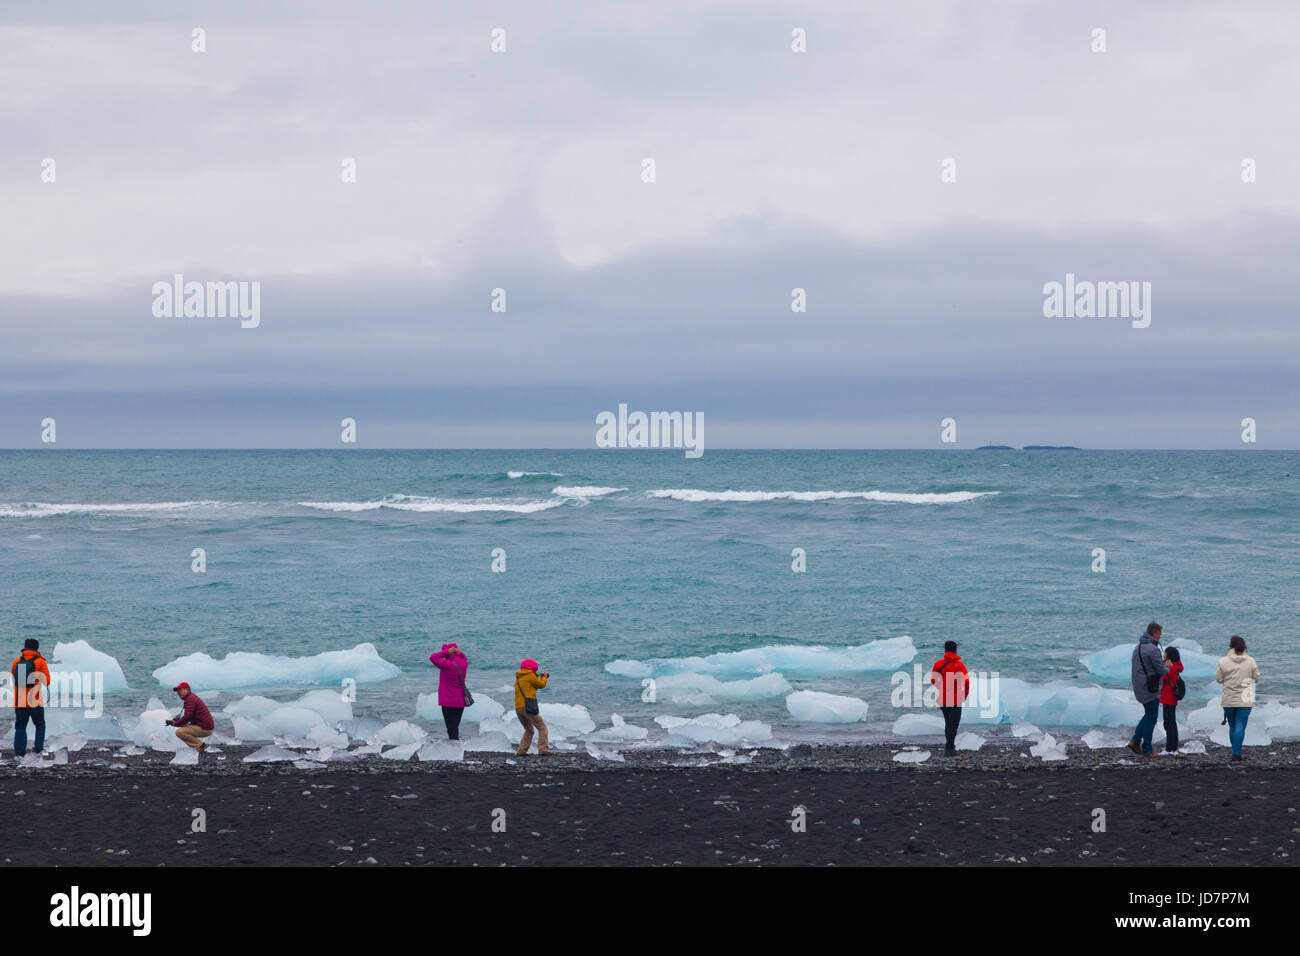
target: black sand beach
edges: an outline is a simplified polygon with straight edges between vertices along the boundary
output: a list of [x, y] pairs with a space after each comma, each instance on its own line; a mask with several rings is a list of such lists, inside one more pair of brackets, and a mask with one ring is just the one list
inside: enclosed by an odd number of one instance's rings
[[[4, 864], [126, 867], [185, 866], [621, 865], [1200, 866], [1289, 865], [1300, 859], [1300, 745], [1278, 745], [1249, 754], [1246, 764], [1229, 764], [1226, 751], [1145, 761], [1119, 750], [1080, 752], [1065, 761], [1047, 764], [1025, 757], [1027, 746], [1005, 743], [950, 759], [936, 755], [918, 766], [895, 763], [896, 745], [758, 751], [751, 763], [725, 763], [716, 754], [630, 753], [625, 764], [594, 760], [583, 752], [521, 758], [499, 754], [469, 754], [464, 764], [398, 763], [375, 759], [310, 771], [283, 764], [244, 764], [239, 758], [253, 748], [228, 748], [221, 763], [207, 753], [198, 767], [168, 767], [166, 754], [144, 754], [125, 768], [107, 769], [91, 744], [66, 766], [44, 770], [0, 768], [0, 829]], [[806, 807], [806, 831], [794, 832], [792, 810]], [[196, 808], [206, 815], [206, 833], [190, 829]], [[1095, 810], [1105, 811], [1106, 832], [1094, 832]], [[499, 811], [504, 811], [505, 832], [493, 832]]]

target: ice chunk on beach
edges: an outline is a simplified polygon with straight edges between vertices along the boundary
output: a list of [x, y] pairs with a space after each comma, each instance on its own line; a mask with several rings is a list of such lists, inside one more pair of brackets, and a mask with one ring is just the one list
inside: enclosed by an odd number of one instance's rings
[[119, 749], [118, 754], [122, 756], [138, 756], [143, 755], [146, 751], [144, 747], [131, 744]]
[[962, 723], [995, 724], [1027, 722], [1054, 727], [1126, 726], [1135, 724], [1142, 716], [1143, 708], [1134, 699], [1131, 691], [1103, 688], [1097, 685], [1081, 685], [1060, 681], [1035, 684], [1012, 678], [998, 677], [995, 683], [991, 675], [971, 675], [971, 694], [963, 710]]
[[945, 724], [941, 715], [926, 713], [908, 713], [900, 716], [894, 723], [892, 730], [893, 736], [934, 735], [944, 733]]
[[[505, 706], [484, 694], [475, 694], [475, 704], [465, 709], [462, 715], [462, 722], [477, 722], [501, 717], [505, 712]], [[416, 717], [420, 719], [441, 722], [443, 717], [436, 693], [417, 694]]]
[[[58, 675], [66, 675], [65, 679], [71, 679], [73, 675], [78, 675], [78, 681], [84, 681], [84, 674], [102, 674], [102, 693], [116, 693], [129, 689], [123, 672], [117, 660], [108, 654], [97, 650], [83, 639], [71, 642], [57, 642], [54, 647], [53, 656], [49, 663], [52, 680], [58, 679]], [[90, 686], [97, 694], [100, 690], [98, 678], [92, 676]]]
[[791, 692], [792, 687], [780, 673], [764, 674], [754, 678], [729, 681], [722, 681], [710, 674], [687, 673], [662, 676], [655, 678], [656, 699], [689, 706], [709, 706], [718, 702], [763, 700], [779, 697]]
[[586, 748], [586, 752], [592, 757], [600, 761], [626, 762], [623, 755], [615, 751], [604, 750], [595, 746], [591, 743], [587, 743]]
[[955, 748], [960, 751], [977, 751], [986, 743], [985, 738], [978, 734], [971, 732], [962, 732], [957, 734], [954, 740]]
[[343, 750], [347, 748], [349, 744], [348, 736], [341, 731], [335, 730], [323, 724], [317, 724], [308, 731], [306, 738], [309, 742], [319, 747], [326, 747]]
[[585, 706], [555, 703], [540, 703], [540, 714], [547, 724], [553, 737], [565, 738], [579, 736], [595, 730], [596, 726]]
[[1100, 729], [1094, 728], [1082, 737], [1082, 742], [1092, 750], [1121, 748], [1126, 746], [1127, 740], [1121, 736], [1107, 733]]
[[1038, 727], [1031, 723], [1025, 722], [1018, 722], [1012, 726], [1011, 731], [1013, 736], [1019, 738], [1040, 736], [1042, 733]]
[[[472, 752], [486, 752], [507, 753], [517, 750], [518, 740], [513, 740], [500, 730], [479, 734], [465, 742], [465, 750]], [[522, 732], [518, 736], [522, 736]]]
[[825, 723], [852, 723], [864, 720], [868, 710], [867, 703], [856, 697], [838, 695], [822, 692], [805, 690], [792, 693], [786, 699], [787, 709], [796, 720]]
[[47, 738], [45, 743], [46, 749], [57, 750], [61, 748], [74, 752], [80, 751], [85, 745], [87, 741], [86, 734], [78, 733], [59, 734]]
[[[553, 703], [540, 703], [540, 715], [547, 724], [549, 735], [552, 740], [563, 740], [570, 737], [577, 737], [595, 730], [595, 723], [584, 706]], [[518, 738], [522, 733], [522, 728], [515, 713], [512, 711], [497, 718], [486, 719], [479, 722], [480, 734], [496, 731]]]
[[212, 689], [232, 689], [302, 683], [337, 684], [347, 677], [361, 683], [384, 681], [400, 675], [400, 668], [382, 659], [372, 643], [361, 643], [350, 649], [324, 652], [312, 656], [296, 657], [239, 651], [231, 652], [219, 660], [199, 651], [178, 659], [155, 670], [152, 675], [163, 687], [170, 687], [182, 681]]
[[[1132, 656], [1136, 641], [1083, 655], [1079, 659], [1090, 673], [1108, 680], [1127, 682], [1131, 680]], [[1204, 653], [1200, 644], [1192, 640], [1180, 639], [1169, 642], [1168, 646], [1178, 648], [1184, 668], [1182, 675], [1185, 681], [1214, 676], [1217, 667], [1218, 657]]]
[[242, 761], [251, 763], [260, 762], [267, 762], [290, 761], [299, 759], [299, 755], [295, 753], [273, 745], [266, 745], [256, 751], [245, 756]]
[[139, 746], [163, 752], [172, 752], [187, 746], [175, 736], [175, 728], [166, 725], [167, 720], [172, 719], [173, 715], [168, 710], [145, 710], [132, 733], [132, 742]]
[[1281, 705], [1271, 714], [1265, 714], [1265, 728], [1270, 736], [1275, 740], [1280, 739], [1284, 740], [1300, 738], [1300, 708]]
[[296, 707], [311, 710], [317, 713], [326, 724], [335, 725], [353, 718], [352, 703], [343, 697], [341, 691], [318, 689], [309, 691], [292, 704]]
[[916, 748], [908, 748], [898, 752], [893, 755], [893, 761], [903, 763], [920, 763], [929, 759], [931, 755], [930, 751]]
[[199, 752], [195, 749], [185, 746], [177, 751], [169, 765], [189, 766], [198, 764]]
[[1203, 741], [1197, 740], [1189, 740], [1191, 741], [1180, 742], [1179, 752], [1190, 754], [1203, 754], [1207, 752]]
[[422, 746], [421, 741], [416, 741], [395, 746], [380, 755], [385, 759], [399, 761], [408, 761]]
[[222, 712], [232, 718], [238, 716], [254, 719], [259, 718], [283, 706], [281, 703], [263, 696], [253, 695], [247, 695], [225, 705]]
[[371, 740], [386, 726], [385, 722], [371, 716], [365, 716], [345, 722], [342, 728], [351, 737], [358, 740]]
[[387, 745], [403, 745], [418, 744], [428, 736], [427, 732], [417, 725], [404, 720], [400, 720], [388, 724], [382, 728], [370, 740]]
[[1190, 729], [1195, 732], [1208, 732], [1220, 725], [1223, 719], [1223, 710], [1219, 700], [1212, 700], [1207, 703], [1205, 707], [1193, 711], [1188, 714], [1187, 722]]
[[743, 721], [736, 715], [711, 713], [692, 718], [686, 718], [669, 715], [656, 717], [655, 721], [669, 733], [669, 746], [687, 746], [705, 743], [714, 743], [733, 746], [748, 743], [759, 743], [771, 740], [771, 725], [755, 720]]
[[292, 705], [284, 705], [262, 716], [258, 722], [261, 726], [275, 735], [285, 735], [306, 738], [313, 729], [324, 725], [321, 715], [314, 710]]
[[600, 742], [619, 743], [646, 739], [649, 732], [647, 728], [626, 723], [622, 717], [616, 713], [611, 715], [611, 726], [597, 730], [585, 735], [584, 739], [589, 742]]
[[1030, 754], [1045, 761], [1054, 761], [1066, 759], [1066, 744], [1064, 740], [1057, 742], [1051, 734], [1044, 733], [1039, 741], [1030, 748]]
[[911, 661], [917, 652], [910, 637], [899, 637], [840, 647], [789, 645], [774, 645], [729, 652], [721, 652], [702, 657], [659, 658], [645, 661], [631, 660], [616, 660], [605, 665], [606, 672], [635, 679], [681, 674], [710, 674], [716, 676], [746, 677], [774, 672], [799, 676], [839, 676], [893, 670]]
[[464, 760], [465, 745], [461, 741], [435, 740], [424, 744], [419, 748], [417, 756], [420, 761], [460, 762]]
[[235, 716], [233, 720], [233, 727], [236, 739], [240, 741], [255, 741], [270, 740], [276, 735], [258, 721], [247, 717]]
[[102, 713], [98, 716], [87, 716], [85, 709], [74, 707], [53, 707], [47, 706], [45, 710], [47, 735], [83, 735], [90, 740], [123, 741], [130, 739], [130, 735], [123, 728], [121, 719], [117, 715]]
[[[1247, 724], [1245, 736], [1243, 742], [1245, 746], [1271, 746], [1272, 740], [1262, 722], [1258, 723], [1254, 720], [1253, 712]], [[1230, 747], [1229, 729], [1227, 725], [1222, 725], [1215, 728], [1209, 738], [1211, 742], [1224, 747]]]

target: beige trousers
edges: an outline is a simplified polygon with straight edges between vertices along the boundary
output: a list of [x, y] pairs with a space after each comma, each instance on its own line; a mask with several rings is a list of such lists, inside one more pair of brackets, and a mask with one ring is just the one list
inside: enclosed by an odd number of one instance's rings
[[538, 754], [549, 754], [548, 727], [539, 714], [528, 714], [524, 708], [517, 708], [516, 714], [524, 729], [524, 734], [517, 750], [517, 755], [523, 755], [527, 753], [533, 737], [535, 727], [538, 732]]
[[194, 724], [179, 726], [176, 730], [176, 736], [191, 748], [198, 749], [200, 745], [200, 739], [209, 736], [213, 730], [206, 730]]

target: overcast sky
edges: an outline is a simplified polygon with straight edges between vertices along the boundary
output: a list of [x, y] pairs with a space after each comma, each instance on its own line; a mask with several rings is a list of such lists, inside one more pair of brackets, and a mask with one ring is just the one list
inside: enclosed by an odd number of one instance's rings
[[[74, 3], [4, 6], [0, 31], [0, 447], [40, 447], [40, 419], [57, 419], [59, 447], [334, 447], [342, 417], [357, 418], [361, 445], [375, 447], [594, 447], [596, 413], [618, 407], [703, 412], [709, 447], [939, 447], [939, 420], [957, 419], [959, 445], [1067, 443], [1098, 447], [1240, 447], [1241, 419], [1256, 419], [1260, 447], [1300, 448], [1300, 184], [1298, 5], [1285, 3], [688, 2], [676, 3]], [[260, 326], [246, 329], [235, 319], [155, 317], [152, 286], [178, 273], [187, 279], [261, 282]], [[1082, 280], [1151, 282], [1151, 320], [1044, 317], [1043, 286], [1070, 273]], [[491, 312], [492, 289], [506, 289], [507, 312]], [[791, 312], [793, 288], [806, 289], [807, 312]], [[791, 51], [793, 29], [806, 29], [807, 53]], [[206, 53], [192, 52], [192, 29], [206, 30]], [[356, 159], [357, 182], [342, 182], [343, 159]], [[505, 29], [506, 52], [492, 53], [492, 29]], [[656, 182], [642, 182], [643, 159], [654, 159]], [[41, 181], [45, 159], [55, 160], [56, 182]], [[946, 158], [955, 160], [956, 182], [940, 179]], [[1257, 181], [1242, 182], [1244, 159], [1254, 160]], [[1105, 29], [1105, 53], [1093, 52], [1095, 28]]]

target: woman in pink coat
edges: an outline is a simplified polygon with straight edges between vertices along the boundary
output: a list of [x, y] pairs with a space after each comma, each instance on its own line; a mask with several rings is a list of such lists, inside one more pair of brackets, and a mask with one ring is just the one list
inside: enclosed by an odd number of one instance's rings
[[442, 644], [442, 649], [430, 656], [430, 660], [439, 670], [438, 702], [442, 711], [449, 739], [458, 740], [459, 725], [466, 705], [466, 677], [468, 669], [468, 658], [455, 643]]

